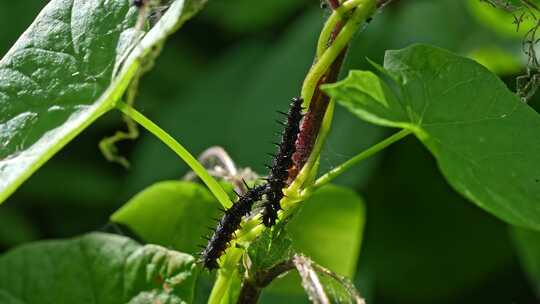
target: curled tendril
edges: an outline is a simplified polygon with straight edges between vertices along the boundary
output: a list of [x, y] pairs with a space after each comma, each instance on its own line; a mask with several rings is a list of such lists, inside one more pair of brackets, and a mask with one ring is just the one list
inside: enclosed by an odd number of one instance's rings
[[538, 31], [540, 27], [540, 20], [537, 15], [540, 13], [540, 8], [530, 0], [519, 0], [519, 4], [513, 4], [506, 0], [479, 0], [489, 4], [496, 8], [501, 9], [513, 15], [517, 30], [519, 30], [524, 20], [531, 19], [534, 23], [524, 36], [522, 42], [522, 49], [527, 58], [527, 62], [526, 73], [516, 78], [516, 93], [524, 102], [528, 102], [534, 95], [540, 86], [540, 61], [536, 50], [536, 46], [540, 41], [538, 35]]

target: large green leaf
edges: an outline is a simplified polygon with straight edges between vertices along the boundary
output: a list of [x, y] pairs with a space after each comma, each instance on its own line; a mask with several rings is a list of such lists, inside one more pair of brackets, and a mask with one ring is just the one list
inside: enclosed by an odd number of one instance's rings
[[68, 240], [39, 242], [13, 250], [0, 257], [0, 302], [5, 303], [37, 304], [88, 303], [110, 304], [123, 303], [192, 303], [196, 275], [194, 257], [154, 245], [142, 246], [127, 238], [114, 235], [95, 233]]
[[534, 110], [522, 102], [491, 72], [473, 61], [434, 47], [423, 45], [417, 45], [398, 51], [391, 51], [386, 54], [385, 61], [386, 76], [380, 78], [372, 72], [354, 71], [342, 82], [326, 87], [326, 92], [359, 117], [376, 124], [407, 129], [413, 132], [428, 148], [438, 161], [438, 165], [449, 182], [456, 190], [482, 208], [510, 223], [520, 226], [540, 229], [540, 169], [538, 165], [540, 161], [540, 118]]
[[294, 248], [313, 259], [317, 263], [341, 275], [352, 278], [355, 274], [362, 241], [365, 216], [364, 203], [362, 198], [353, 190], [335, 185], [328, 185], [315, 192], [312, 197], [305, 202], [298, 216], [293, 219], [288, 227], [293, 243]]
[[201, 237], [209, 234], [207, 226], [214, 226], [213, 218], [219, 216], [219, 205], [217, 201], [206, 188], [199, 184], [179, 181], [164, 181], [156, 184], [138, 194], [110, 217], [112, 221], [123, 225], [129, 228], [146, 242], [157, 244], [190, 253], [195, 253], [199, 250], [197, 246], [206, 242]]
[[111, 109], [116, 101], [122, 96], [130, 81], [141, 67], [143, 59], [169, 35], [173, 32], [205, 2], [204, 0], [176, 0], [155, 26], [140, 40], [141, 32], [133, 28], [138, 13], [129, 0], [93, 0], [89, 1], [55, 0], [48, 4], [28, 29], [0, 62], [0, 144], [2, 148], [0, 155], [0, 202], [5, 200], [15, 189], [54, 154], [102, 114]]

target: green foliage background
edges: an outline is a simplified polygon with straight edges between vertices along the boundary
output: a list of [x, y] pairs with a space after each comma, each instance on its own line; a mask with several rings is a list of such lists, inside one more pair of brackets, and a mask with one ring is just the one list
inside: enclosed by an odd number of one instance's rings
[[[326, 14], [314, 0], [291, 1], [259, 0], [255, 6], [252, 0], [210, 0], [206, 9], [169, 40], [155, 67], [142, 81], [136, 107], [182, 141], [195, 155], [212, 145], [222, 145], [240, 166], [248, 166], [261, 173], [276, 126], [273, 122], [273, 110], [285, 108], [290, 98], [297, 95], [304, 76], [312, 61], [316, 37]], [[433, 158], [417, 140], [410, 137], [341, 177], [337, 183], [350, 186], [362, 194], [366, 202], [367, 225], [355, 281], [370, 303], [533, 303], [534, 291], [520, 267], [507, 225], [467, 202], [450, 188], [437, 169]], [[139, 191], [158, 181], [181, 178], [187, 167], [159, 142], [145, 133], [135, 142], [121, 144], [120, 149], [133, 164], [129, 171], [105, 161], [97, 147], [99, 140], [122, 127], [119, 113], [111, 112], [87, 129], [49, 162], [0, 207], [0, 250], [4, 251], [26, 242], [43, 239], [69, 237], [96, 230], [105, 230], [110, 215]], [[478, 18], [469, 1], [447, 0], [398, 0], [375, 18], [368, 28], [355, 41], [346, 62], [346, 69], [367, 67], [366, 57], [380, 63], [386, 49], [398, 49], [417, 42], [430, 43], [464, 55], [470, 55], [487, 64], [513, 86], [514, 76], [522, 70], [519, 36], [499, 30]], [[338, 108], [333, 129], [322, 160], [323, 170], [336, 165], [385, 136], [387, 130], [361, 122], [342, 108]], [[0, 1], [0, 56], [4, 55], [45, 4], [45, 0]], [[532, 100], [531, 105], [536, 106], [540, 101]]]

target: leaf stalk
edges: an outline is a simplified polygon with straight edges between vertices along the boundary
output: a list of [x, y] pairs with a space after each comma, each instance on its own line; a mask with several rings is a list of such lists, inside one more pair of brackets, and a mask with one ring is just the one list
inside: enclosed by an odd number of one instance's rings
[[153, 134], [178, 155], [201, 179], [218, 200], [224, 208], [229, 208], [233, 205], [229, 197], [225, 191], [221, 186], [207, 171], [188, 150], [184, 148], [181, 144], [165, 131], [149, 119], [129, 105], [122, 102], [117, 102], [116, 108], [135, 121], [144, 128]]

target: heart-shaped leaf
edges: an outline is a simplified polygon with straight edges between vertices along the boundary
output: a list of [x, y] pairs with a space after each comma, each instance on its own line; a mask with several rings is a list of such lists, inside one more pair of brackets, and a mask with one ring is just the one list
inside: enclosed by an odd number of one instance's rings
[[435, 157], [442, 172], [451, 185], [460, 193], [479, 206], [506, 221], [519, 226], [540, 229], [540, 136], [540, 116], [508, 89], [500, 79], [478, 63], [438, 48], [424, 45], [416, 45], [403, 50], [387, 52], [384, 66], [386, 75], [379, 77], [372, 72], [354, 71], [343, 81], [325, 88], [326, 92], [359, 117], [370, 122], [386, 126], [404, 128], [414, 133], [427, 147]]

